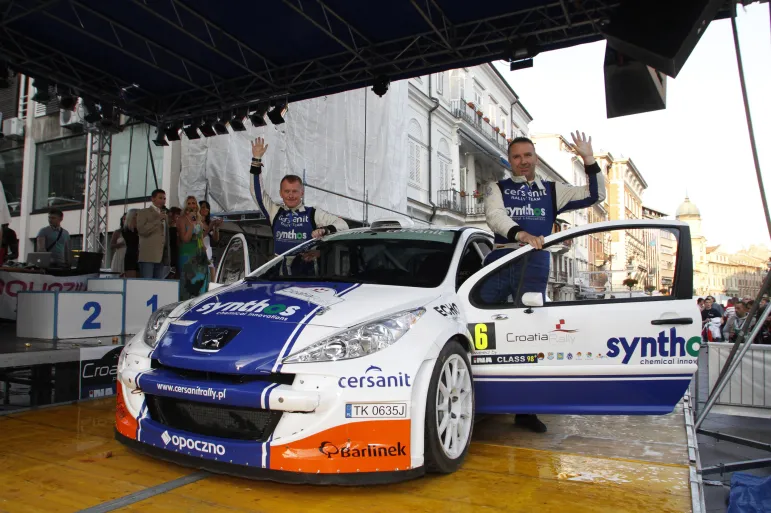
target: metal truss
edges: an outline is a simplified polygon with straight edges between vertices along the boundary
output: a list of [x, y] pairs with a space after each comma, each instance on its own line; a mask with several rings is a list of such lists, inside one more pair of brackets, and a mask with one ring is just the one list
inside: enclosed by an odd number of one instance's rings
[[90, 142], [86, 199], [86, 234], [84, 247], [85, 251], [94, 252], [100, 252], [106, 257], [108, 244], [109, 180], [112, 134], [103, 130], [98, 130], [90, 133]]
[[[278, 98], [295, 101], [369, 85], [375, 77], [385, 76], [393, 80], [505, 58], [506, 47], [514, 40], [529, 38], [545, 50], [601, 39], [600, 26], [607, 21], [618, 0], [555, 1], [535, 8], [524, 9], [466, 23], [453, 24], [441, 8], [439, 0], [411, 0], [412, 7], [425, 23], [425, 32], [397, 40], [375, 43], [322, 0], [278, 0], [339, 45], [340, 52], [320, 58], [288, 64], [277, 64], [194, 10], [181, 0], [168, 0], [164, 3], [129, 0], [133, 6], [162, 21], [181, 38], [189, 40], [191, 47], [203, 47], [243, 72], [236, 76], [223, 77], [203, 63], [177, 53], [79, 0], [0, 0], [0, 54], [26, 74], [48, 78], [98, 100], [114, 103], [127, 114], [149, 122], [172, 121], [220, 112]], [[175, 80], [181, 91], [171, 95], [141, 87], [125, 92], [131, 83], [36, 40], [35, 35], [20, 30], [17, 23], [31, 17], [42, 17], [89, 38], [97, 45], [105, 47]], [[50, 8], [67, 6], [74, 15], [67, 17], [54, 14]], [[159, 66], [158, 57], [162, 55], [165, 62], [176, 62], [174, 66]], [[89, 20], [84, 28], [81, 18]]]

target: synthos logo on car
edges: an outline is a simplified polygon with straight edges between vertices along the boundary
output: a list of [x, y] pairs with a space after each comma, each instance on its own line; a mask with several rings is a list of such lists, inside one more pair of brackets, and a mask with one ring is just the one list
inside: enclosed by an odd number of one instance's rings
[[382, 368], [372, 365], [365, 371], [364, 375], [348, 377], [344, 376], [339, 379], [338, 384], [339, 388], [392, 388], [411, 387], [410, 379], [412, 377], [408, 374], [400, 372], [396, 375], [384, 375], [375, 373], [382, 373]]
[[395, 445], [368, 444], [363, 448], [351, 448], [349, 445], [339, 448], [331, 442], [327, 441], [323, 441], [319, 447], [319, 451], [330, 459], [334, 456], [338, 455], [343, 458], [357, 458], [380, 457], [406, 456], [406, 447], [399, 442]]

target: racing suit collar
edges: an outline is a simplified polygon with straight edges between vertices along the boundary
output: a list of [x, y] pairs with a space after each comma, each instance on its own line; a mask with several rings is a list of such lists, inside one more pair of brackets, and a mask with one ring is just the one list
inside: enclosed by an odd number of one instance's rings
[[294, 208], [290, 208], [285, 205], [283, 206], [284, 210], [291, 212], [305, 212], [306, 210], [305, 204], [301, 203], [300, 205]]
[[529, 185], [536, 184], [539, 190], [544, 190], [545, 187], [540, 179], [536, 175], [536, 179], [529, 183], [524, 176], [517, 176], [512, 174], [512, 181], [515, 183], [526, 183]]

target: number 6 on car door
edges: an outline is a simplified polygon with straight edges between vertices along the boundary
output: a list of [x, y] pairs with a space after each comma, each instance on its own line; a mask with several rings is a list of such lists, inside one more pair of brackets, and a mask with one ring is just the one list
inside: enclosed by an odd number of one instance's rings
[[479, 351], [496, 349], [495, 323], [477, 323], [475, 324], [469, 324], [469, 330], [473, 336], [474, 349]]

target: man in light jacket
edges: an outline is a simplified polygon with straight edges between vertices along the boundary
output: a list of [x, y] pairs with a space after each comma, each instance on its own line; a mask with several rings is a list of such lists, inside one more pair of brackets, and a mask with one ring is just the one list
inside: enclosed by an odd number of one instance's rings
[[145, 278], [165, 279], [169, 273], [170, 265], [169, 233], [165, 191], [158, 189], [153, 192], [151, 197], [152, 205], [139, 211], [137, 215], [137, 230], [139, 237], [139, 253], [138, 257], [140, 277]]

